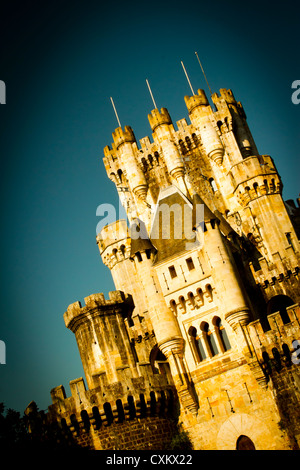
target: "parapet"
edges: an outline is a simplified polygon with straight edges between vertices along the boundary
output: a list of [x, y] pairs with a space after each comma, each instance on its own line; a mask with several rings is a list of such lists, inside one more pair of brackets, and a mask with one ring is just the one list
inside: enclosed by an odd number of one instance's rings
[[108, 247], [117, 243], [122, 240], [129, 238], [129, 233], [126, 220], [125, 219], [121, 219], [105, 226], [99, 233], [96, 238], [96, 241], [99, 247], [100, 253], [102, 256], [103, 251]]
[[198, 95], [189, 96], [185, 96], [184, 99], [189, 112], [190, 114], [196, 107], [201, 106], [209, 106], [209, 103], [205, 93], [204, 90], [200, 89], [198, 91]]
[[125, 294], [121, 291], [110, 291], [109, 294], [109, 300], [106, 300], [103, 293], [94, 294], [89, 296], [84, 299], [85, 303], [83, 307], [79, 301], [70, 304], [67, 310], [64, 314], [64, 319], [66, 327], [73, 330], [77, 322], [84, 319], [87, 313], [93, 313], [90, 311], [96, 310], [98, 314], [102, 314], [104, 315], [107, 310], [111, 309], [115, 310], [118, 304], [125, 312], [132, 311], [134, 307], [132, 296], [128, 294]]
[[113, 136], [114, 143], [117, 149], [122, 144], [126, 142], [132, 143], [136, 142], [136, 139], [133, 131], [131, 127], [129, 126], [125, 126], [123, 131], [122, 127], [118, 127], [112, 134], [112, 138]]
[[161, 110], [155, 109], [151, 111], [151, 114], [148, 114], [148, 119], [152, 130], [154, 133], [155, 128], [159, 126], [164, 124], [167, 125], [171, 125], [172, 121], [168, 111], [166, 108], [161, 108]]
[[268, 326], [264, 325], [262, 320], [256, 320], [248, 324], [247, 328], [251, 339], [251, 343], [255, 350], [257, 356], [260, 363], [265, 363], [266, 356], [271, 357], [278, 352], [280, 356], [284, 358], [283, 363], [291, 363], [292, 355], [294, 351], [293, 340], [300, 340], [300, 308], [298, 303], [286, 308], [287, 320], [283, 318], [280, 312], [276, 312], [269, 314], [266, 318]]

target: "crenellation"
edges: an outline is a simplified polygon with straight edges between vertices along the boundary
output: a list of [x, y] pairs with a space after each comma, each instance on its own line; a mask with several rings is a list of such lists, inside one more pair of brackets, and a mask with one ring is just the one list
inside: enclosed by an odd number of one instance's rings
[[[80, 378], [70, 382], [71, 396], [67, 398], [62, 385], [51, 390], [52, 403], [46, 419], [57, 421], [84, 447], [94, 449], [154, 449], [163, 443], [167, 446], [180, 425], [189, 435], [195, 449], [238, 449], [241, 437], [248, 439], [247, 445], [258, 449], [300, 449], [300, 376], [295, 341], [300, 341], [299, 239], [296, 232], [298, 211], [294, 203], [282, 200], [282, 180], [270, 155], [260, 155], [247, 123], [245, 110], [229, 88], [213, 94], [211, 106], [204, 91], [199, 89], [196, 95], [184, 97], [190, 120], [178, 119], [176, 131], [167, 108], [153, 109], [148, 116], [152, 136], [141, 139], [139, 148], [131, 126], [119, 127], [112, 133], [113, 143], [104, 148], [104, 164], [108, 176], [115, 184], [129, 221], [120, 220], [107, 224], [97, 235], [96, 240], [103, 263], [110, 269], [116, 289], [105, 298], [103, 293], [91, 295], [70, 305], [64, 315], [65, 324], [75, 334], [87, 384]], [[181, 219], [183, 208], [191, 218], [189, 231], [196, 236], [191, 243]], [[197, 203], [202, 205], [204, 219], [197, 221]], [[144, 237], [136, 238], [133, 233], [143, 233]], [[32, 403], [27, 412], [32, 413]], [[161, 211], [163, 203], [166, 214]]]

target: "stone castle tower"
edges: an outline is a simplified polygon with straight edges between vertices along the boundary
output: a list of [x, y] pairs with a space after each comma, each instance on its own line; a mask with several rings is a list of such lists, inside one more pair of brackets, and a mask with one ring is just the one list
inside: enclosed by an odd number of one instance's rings
[[106, 301], [102, 293], [86, 297], [84, 306], [77, 302], [69, 306], [64, 316], [66, 326], [75, 334], [85, 373], [87, 388], [82, 378], [70, 382], [72, 396], [67, 399], [62, 385], [51, 391], [53, 403], [49, 408], [47, 419], [58, 421], [65, 431], [70, 430], [79, 444], [98, 449], [159, 449], [168, 447], [179, 423], [187, 433], [195, 449], [298, 449], [300, 442], [300, 377], [297, 347], [300, 339], [299, 234], [299, 210], [292, 201], [283, 202], [282, 183], [271, 156], [259, 154], [246, 121], [246, 116], [241, 103], [236, 101], [231, 90], [223, 89], [212, 95], [212, 106], [202, 89], [197, 95], [184, 97], [191, 124], [184, 119], [177, 122], [177, 131], [166, 108], [154, 109], [148, 117], [154, 141], [145, 136], [137, 145], [133, 130], [128, 126], [114, 130], [112, 146], [104, 148], [104, 163], [108, 176], [116, 186], [129, 221], [119, 220], [105, 226], [96, 237], [103, 262], [111, 271], [116, 289]]

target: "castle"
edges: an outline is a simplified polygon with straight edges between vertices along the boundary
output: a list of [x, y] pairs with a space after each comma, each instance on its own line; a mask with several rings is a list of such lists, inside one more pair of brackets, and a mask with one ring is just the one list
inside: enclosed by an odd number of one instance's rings
[[[97, 242], [103, 262], [111, 272], [116, 289], [107, 300], [101, 293], [88, 296], [83, 306], [79, 301], [70, 305], [64, 315], [65, 324], [75, 335], [86, 377], [70, 381], [71, 397], [66, 397], [63, 385], [51, 390], [52, 403], [48, 408], [47, 421], [56, 422], [82, 446], [92, 449], [167, 449], [180, 426], [187, 434], [195, 450], [255, 449], [260, 450], [298, 449], [300, 444], [300, 374], [297, 347], [300, 339], [299, 234], [299, 204], [282, 199], [282, 182], [271, 157], [259, 154], [248, 126], [242, 104], [236, 100], [231, 90], [223, 89], [212, 95], [210, 104], [204, 91], [185, 97], [190, 123], [183, 119], [177, 122], [177, 131], [166, 108], [154, 109], [148, 116], [153, 138], [144, 137], [138, 146], [131, 126], [118, 127], [113, 133], [113, 144], [104, 148], [104, 164], [108, 176], [115, 185], [128, 218], [105, 225], [97, 236]], [[29, 416], [33, 408], [30, 404], [25, 413]]]

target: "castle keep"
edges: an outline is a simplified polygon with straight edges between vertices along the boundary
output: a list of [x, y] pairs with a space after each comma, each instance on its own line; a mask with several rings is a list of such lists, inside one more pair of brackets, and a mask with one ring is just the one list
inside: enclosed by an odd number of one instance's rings
[[242, 104], [236, 100], [231, 90], [223, 89], [215, 93], [210, 104], [203, 90], [185, 99], [190, 121], [179, 120], [175, 129], [167, 109], [154, 109], [148, 116], [153, 138], [145, 137], [137, 143], [132, 129], [118, 127], [113, 133], [113, 144], [104, 148], [104, 164], [108, 177], [116, 186], [128, 220], [119, 220], [105, 226], [96, 237], [102, 261], [111, 272], [116, 289], [106, 300], [102, 293], [88, 296], [82, 306], [79, 301], [69, 306], [64, 315], [65, 325], [75, 334], [87, 383], [81, 378], [70, 382], [72, 396], [67, 398], [62, 385], [51, 390], [52, 402], [46, 420], [55, 421], [80, 444], [91, 449], [163, 449], [169, 447], [178, 425], [186, 431], [195, 450], [257, 449], [261, 450], [298, 449], [300, 444], [300, 377], [297, 347], [300, 340], [299, 233], [299, 204], [282, 199], [282, 182], [270, 155], [260, 155], [248, 126]]

